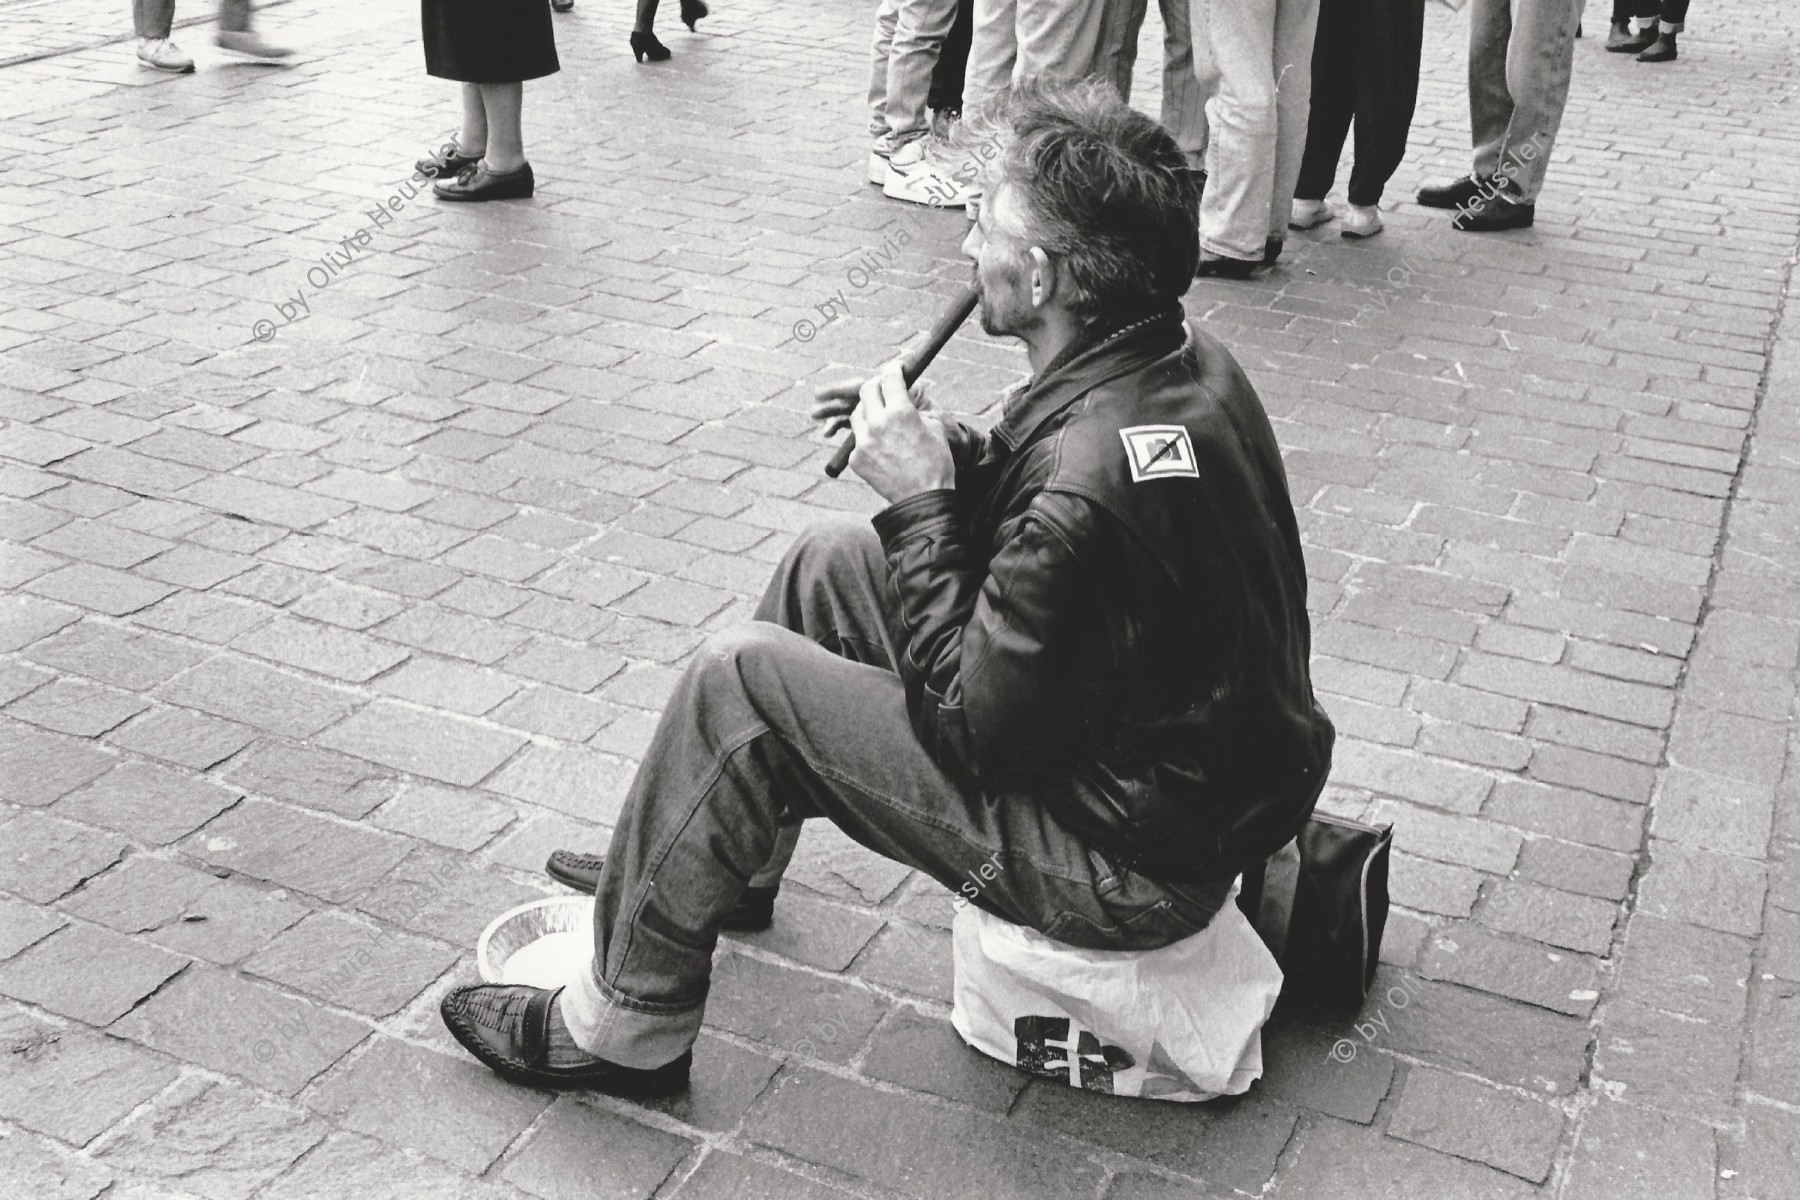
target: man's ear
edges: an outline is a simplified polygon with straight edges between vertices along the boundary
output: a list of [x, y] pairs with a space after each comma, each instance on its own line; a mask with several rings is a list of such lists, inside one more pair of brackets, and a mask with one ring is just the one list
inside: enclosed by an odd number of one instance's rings
[[1028, 252], [1031, 264], [1029, 275], [1031, 291], [1031, 302], [1034, 307], [1044, 307], [1055, 297], [1058, 281], [1054, 265], [1041, 248], [1034, 246]]

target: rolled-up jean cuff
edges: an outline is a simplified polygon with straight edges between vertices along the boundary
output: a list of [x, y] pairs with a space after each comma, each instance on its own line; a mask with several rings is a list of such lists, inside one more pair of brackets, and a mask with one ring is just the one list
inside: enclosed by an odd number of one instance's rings
[[578, 973], [562, 993], [560, 1011], [574, 1042], [588, 1052], [616, 1065], [649, 1070], [669, 1063], [691, 1048], [702, 1025], [704, 1003], [681, 1009], [632, 1001], [596, 978], [591, 965]]

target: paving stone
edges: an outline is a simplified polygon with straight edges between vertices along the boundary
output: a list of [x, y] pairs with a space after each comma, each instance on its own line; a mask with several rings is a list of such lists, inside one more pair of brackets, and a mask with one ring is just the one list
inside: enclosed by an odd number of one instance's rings
[[847, 1064], [878, 1023], [888, 1005], [878, 996], [827, 978], [763, 962], [740, 954], [727, 954], [716, 961], [706, 1012], [706, 1025], [777, 1047], [782, 1052]]
[[0, 1049], [8, 1053], [8, 1070], [0, 1074], [0, 1118], [79, 1147], [86, 1144], [167, 1085], [178, 1073], [177, 1067], [124, 1042], [79, 1027], [54, 1025], [11, 1005], [0, 1006]]
[[448, 660], [416, 656], [374, 682], [379, 691], [417, 704], [472, 716], [484, 715], [519, 690], [519, 682], [499, 673], [481, 670]]
[[1774, 808], [1773, 788], [1672, 767], [1663, 773], [1652, 816], [1652, 832], [1655, 837], [1723, 853], [1755, 858], [1766, 856]]
[[1577, 792], [1520, 781], [1502, 781], [1484, 812], [1485, 817], [1535, 833], [1618, 851], [1635, 852], [1641, 843], [1645, 811], [1643, 807]]
[[57, 815], [115, 830], [152, 845], [165, 845], [186, 836], [238, 801], [239, 794], [209, 781], [188, 776], [151, 764], [126, 761], [93, 783], [61, 800], [54, 808]]
[[[775, 1089], [760, 1102], [744, 1133], [753, 1141], [901, 1193], [922, 1198], [1029, 1197], [1035, 1200], [1087, 1199], [1099, 1189], [1100, 1169], [1065, 1144], [1040, 1145], [1026, 1132], [973, 1112], [881, 1092], [814, 1071], [801, 1071], [777, 1081]], [[917, 1154], [918, 1146], [934, 1147], [931, 1155]]]
[[100, 566], [88, 564], [74, 564], [31, 580], [26, 586], [29, 591], [37, 595], [117, 617], [137, 612], [173, 594], [176, 588]]
[[528, 746], [494, 776], [488, 785], [496, 792], [567, 813], [584, 820], [608, 824], [616, 823], [637, 768], [620, 758], [579, 747], [561, 747], [535, 743]]
[[686, 1157], [694, 1145], [682, 1137], [650, 1128], [565, 1098], [556, 1104], [537, 1127], [524, 1148], [511, 1158], [502, 1175], [509, 1181], [546, 1200], [630, 1200], [653, 1193]]
[[1297, 1112], [1254, 1093], [1204, 1104], [1123, 1104], [1059, 1084], [1033, 1080], [1008, 1117], [1009, 1129], [1034, 1132], [1037, 1141], [1077, 1140], [1135, 1156], [1163, 1168], [1198, 1177], [1212, 1187], [1255, 1193], [1272, 1177], [1277, 1158], [1291, 1138], [1298, 1119]]
[[[1378, 969], [1375, 987], [1356, 1022], [1346, 1022], [1341, 1036], [1350, 1036], [1356, 1023], [1368, 1027], [1368, 1040], [1380, 1049], [1418, 1057], [1448, 1070], [1471, 1073], [1504, 1085], [1553, 1096], [1571, 1095], [1579, 1079], [1588, 1036], [1585, 1022], [1451, 985], [1404, 977], [1386, 967]], [[1386, 994], [1395, 989], [1409, 998], [1405, 1006], [1387, 1002]]]
[[902, 925], [890, 922], [863, 951], [856, 962], [856, 974], [868, 982], [948, 1003], [953, 999], [952, 940], [947, 932], [918, 926]]
[[[1791, 1188], [1796, 1170], [1800, 1168], [1800, 1116], [1763, 1106], [1750, 1106], [1745, 1109], [1745, 1134], [1743, 1146], [1733, 1158], [1739, 1173], [1735, 1182], [1721, 1185], [1720, 1195], [1747, 1200], [1772, 1200]], [[1721, 1149], [1730, 1156], [1730, 1142], [1721, 1140]]]
[[[908, 867], [878, 855], [857, 843], [827, 821], [807, 821], [804, 826], [793, 861], [785, 878], [825, 895], [868, 905], [881, 904], [912, 872]], [[942, 893], [945, 928], [948, 924], [949, 893], [934, 882], [931, 887]]]
[[1430, 1196], [1437, 1200], [1521, 1200], [1538, 1195], [1537, 1189], [1509, 1175], [1457, 1158], [1387, 1138], [1374, 1131], [1338, 1121], [1324, 1120], [1301, 1133], [1297, 1154], [1281, 1185], [1282, 1200], [1400, 1200], [1404, 1197]]
[[115, 746], [147, 755], [198, 771], [204, 771], [231, 757], [256, 737], [255, 732], [245, 726], [186, 709], [158, 705], [107, 734], [105, 739]]
[[30, 901], [47, 902], [67, 893], [83, 881], [101, 872], [124, 856], [126, 844], [114, 835], [98, 833], [66, 821], [29, 812], [0, 821], [0, 888]]
[[1496, 874], [1507, 874], [1513, 869], [1523, 838], [1515, 830], [1480, 820], [1447, 816], [1422, 807], [1384, 800], [1373, 807], [1366, 818], [1372, 824], [1393, 824], [1396, 843], [1409, 853]]
[[[1786, 980], [1800, 982], [1800, 914], [1773, 909], [1768, 914], [1762, 966], [1764, 970]], [[0, 936], [0, 947], [4, 947], [4, 938]]]
[[401, 783], [393, 773], [364, 761], [312, 746], [265, 739], [235, 761], [225, 777], [244, 790], [350, 818], [363, 817], [396, 794]]
[[1761, 989], [1758, 1006], [1752, 1020], [1752, 1044], [1747, 1060], [1747, 1081], [1751, 1090], [1789, 1105], [1800, 1104], [1800, 985], [1776, 980]]
[[1583, 1118], [1565, 1187], [1572, 1196], [1603, 1196], [1611, 1200], [1711, 1200], [1715, 1196], [1716, 1154], [1713, 1131], [1702, 1124], [1603, 1099]]
[[236, 962], [306, 915], [304, 907], [236, 880], [225, 880], [174, 862], [137, 855], [93, 881], [61, 905], [67, 912], [125, 934], [145, 934], [148, 941], [175, 952], [221, 964]]
[[14, 1133], [0, 1139], [0, 1178], [32, 1200], [92, 1200], [110, 1187], [115, 1179], [113, 1172], [96, 1165], [90, 1160], [75, 1156], [30, 1133]]
[[285, 1174], [259, 1192], [259, 1200], [396, 1200], [516, 1200], [521, 1194], [511, 1188], [483, 1182], [429, 1158], [356, 1133], [335, 1132]]
[[735, 1154], [713, 1151], [673, 1194], [681, 1200], [849, 1200], [851, 1194]]
[[79, 611], [43, 601], [33, 597], [15, 593], [0, 597], [0, 651], [10, 652], [20, 650], [81, 619]]
[[1609, 1000], [1594, 1060], [1595, 1072], [1626, 1101], [1681, 1113], [1721, 1113], [1732, 1103], [1743, 1031], [1738, 1025], [1718, 1025], [1663, 1013], [1628, 999]]
[[356, 708], [357, 700], [348, 692], [306, 681], [233, 655], [218, 655], [162, 687], [158, 696], [169, 703], [195, 709], [289, 738], [309, 738]]
[[1468, 917], [1477, 898], [1483, 876], [1469, 869], [1430, 861], [1395, 852], [1391, 857], [1389, 888], [1393, 903], [1409, 908], [1456, 917]]
[[974, 1106], [1004, 1116], [1031, 1077], [995, 1061], [968, 1047], [947, 1020], [929, 1018], [912, 1009], [900, 1008], [892, 1012], [876, 1033], [860, 1069], [864, 1075]]
[[1668, 750], [1669, 761], [1675, 765], [1747, 783], [1769, 785], [1779, 782], [1785, 762], [1787, 729], [1781, 724], [1689, 705], [1684, 706], [1672, 730]]
[[1723, 936], [1712, 930], [1639, 912], [1631, 919], [1617, 979], [1617, 995], [1683, 1016], [1726, 1025], [1737, 1025], [1743, 1021], [1751, 966], [1751, 946], [1735, 937]]
[[23, 902], [0, 896], [0, 959], [5, 959], [62, 927], [66, 922], [60, 915]]
[[1650, 844], [1650, 865], [1640, 885], [1638, 912], [1683, 920], [1726, 932], [1752, 936], [1760, 932], [1763, 901], [1767, 885], [1767, 869], [1763, 864], [1655, 839]]
[[[551, 1102], [547, 1094], [507, 1084], [469, 1056], [453, 1058], [377, 1035], [366, 1052], [330, 1075], [304, 1099], [308, 1106], [353, 1130], [423, 1153], [474, 1173], [482, 1174]], [[421, 1095], [433, 1098], [430, 1106], [417, 1103]]]
[[1532, 838], [1524, 843], [1518, 866], [1519, 878], [1564, 891], [1618, 901], [1626, 897], [1635, 865], [1632, 857], [1549, 838]]
[[711, 1132], [735, 1130], [758, 1097], [764, 1093], [781, 1065], [778, 1060], [741, 1047], [709, 1033], [702, 1033], [695, 1046], [688, 1088], [674, 1096], [636, 1102], [643, 1107], [664, 1114], [694, 1128]]
[[522, 737], [384, 701], [376, 701], [319, 737], [320, 744], [361, 758], [451, 784], [467, 786], [479, 782], [526, 743]]
[[71, 925], [40, 941], [0, 965], [0, 992], [56, 1013], [99, 1026], [108, 1025], [149, 995], [186, 965], [185, 960], [112, 933], [86, 925]]
[[334, 902], [343, 902], [362, 893], [406, 855], [407, 843], [390, 835], [344, 824], [260, 800], [247, 799], [203, 831], [191, 836], [182, 848], [199, 859], [261, 879], [265, 879]]
[[165, 638], [101, 624], [89, 619], [30, 646], [25, 655], [34, 662], [131, 691], [146, 691], [205, 659], [205, 653]]
[[265, 606], [228, 598], [223, 595], [182, 592], [134, 615], [134, 623], [165, 632], [179, 634], [213, 645], [222, 645], [272, 618], [274, 612]]
[[1152, 1175], [1134, 1172], [1123, 1172], [1113, 1176], [1105, 1193], [1105, 1200], [1210, 1200], [1210, 1197], [1230, 1194], [1211, 1192], [1195, 1185]]
[[572, 741], [585, 741], [618, 715], [620, 710], [614, 706], [552, 687], [530, 687], [509, 700], [491, 713], [492, 720], [532, 733]]
[[1504, 880], [1495, 885], [1484, 900], [1477, 915], [1481, 922], [1497, 930], [1594, 955], [1605, 955], [1611, 946], [1614, 926], [1620, 914], [1617, 902], [1573, 894], [1521, 881]]
[[734, 940], [828, 971], [840, 972], [849, 966], [884, 924], [881, 917], [794, 894], [777, 894], [774, 924], [769, 930], [757, 933], [734, 933], [730, 935]]
[[1358, 1041], [1347, 1041], [1278, 1019], [1263, 1028], [1264, 1075], [1258, 1086], [1264, 1093], [1287, 1103], [1363, 1124], [1370, 1123], [1390, 1089], [1395, 1071], [1394, 1061], [1387, 1055], [1360, 1052]]
[[1571, 1016], [1585, 1017], [1592, 1011], [1599, 996], [1600, 975], [1595, 961], [1585, 956], [1550, 951], [1536, 944], [1497, 937], [1470, 923], [1446, 927], [1430, 939], [1429, 950], [1418, 971], [1426, 978], [1451, 982], [1516, 999]]
[[455, 963], [459, 954], [451, 948], [330, 912], [316, 913], [282, 933], [243, 964], [245, 970], [306, 994], [318, 996], [337, 1006], [379, 1017], [397, 1012]]
[[543, 898], [548, 889], [535, 890], [505, 878], [458, 855], [446, 855], [420, 847], [411, 854], [356, 903], [361, 910], [410, 931], [430, 936], [457, 946], [472, 948], [491, 919], [522, 903]]
[[514, 822], [518, 816], [514, 808], [479, 793], [427, 784], [414, 784], [381, 807], [371, 819], [380, 827], [462, 851], [474, 850], [492, 840], [494, 835]]
[[243, 635], [233, 642], [234, 647], [257, 656], [350, 683], [366, 682], [406, 659], [410, 651], [353, 632], [287, 618], [278, 618]]
[[59, 679], [43, 687], [36, 689], [7, 706], [8, 715], [51, 730], [81, 737], [98, 737], [149, 706], [146, 702], [130, 694], [72, 679]]
[[1559, 1109], [1453, 1075], [1420, 1067], [1411, 1069], [1389, 1125], [1389, 1135], [1492, 1166], [1537, 1184], [1545, 1181], [1563, 1133], [1564, 1115]]
[[1379, 794], [1391, 795], [1420, 804], [1468, 815], [1478, 811], [1492, 786], [1491, 777], [1458, 765], [1434, 762], [1400, 750], [1347, 741], [1333, 751], [1332, 780], [1341, 785], [1360, 787]]
[[105, 1164], [179, 1184], [183, 1189], [214, 1200], [243, 1200], [260, 1186], [283, 1172], [325, 1136], [325, 1124], [305, 1111], [264, 1097], [243, 1086], [189, 1077], [133, 1117], [96, 1154]]
[[117, 758], [83, 743], [46, 733], [22, 723], [0, 719], [0, 797], [13, 803], [31, 806], [44, 806], [112, 769], [118, 762]]

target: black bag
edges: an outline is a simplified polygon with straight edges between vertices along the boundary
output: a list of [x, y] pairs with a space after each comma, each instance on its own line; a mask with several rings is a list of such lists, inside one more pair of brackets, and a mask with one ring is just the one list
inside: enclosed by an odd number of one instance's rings
[[1245, 872], [1238, 903], [1284, 971], [1283, 999], [1359, 1007], [1372, 987], [1389, 906], [1388, 873], [1392, 831], [1315, 811], [1296, 839], [1261, 866]]

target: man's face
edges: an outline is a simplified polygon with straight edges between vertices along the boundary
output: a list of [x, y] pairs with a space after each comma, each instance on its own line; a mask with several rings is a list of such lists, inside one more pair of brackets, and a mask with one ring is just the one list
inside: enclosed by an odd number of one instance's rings
[[1021, 221], [1020, 206], [1002, 178], [995, 174], [989, 176], [982, 199], [978, 203], [978, 217], [962, 246], [963, 253], [973, 261], [973, 274], [980, 291], [980, 315], [982, 328], [990, 335], [1019, 335], [1040, 325], [1043, 317], [1032, 301], [1032, 269], [1031, 247]]

